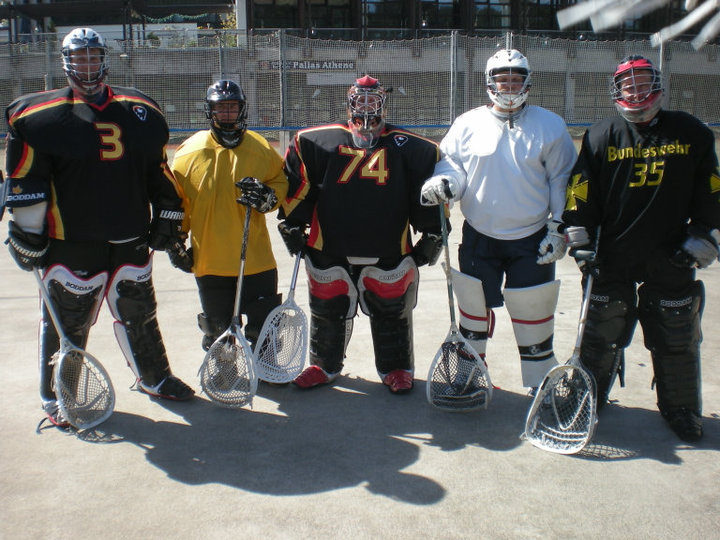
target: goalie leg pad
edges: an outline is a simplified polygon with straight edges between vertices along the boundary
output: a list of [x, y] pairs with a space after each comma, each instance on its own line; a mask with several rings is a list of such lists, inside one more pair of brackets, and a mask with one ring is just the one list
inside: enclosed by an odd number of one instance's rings
[[203, 350], [208, 351], [217, 338], [230, 326], [230, 320], [226, 320], [215, 317], [210, 317], [205, 313], [201, 313], [197, 315], [198, 326], [203, 333], [202, 346]]
[[263, 325], [269, 313], [282, 303], [282, 294], [276, 294], [274, 295], [261, 297], [253, 301], [244, 310], [247, 316], [247, 321], [244, 332], [247, 339], [253, 347], [256, 342]]
[[464, 338], [468, 340], [480, 357], [484, 360], [487, 346], [487, 340], [492, 336], [494, 328], [494, 312], [486, 306], [485, 296], [481, 280], [451, 268], [451, 276], [453, 287], [457, 300], [459, 312], [459, 329]]
[[358, 285], [362, 310], [369, 316], [375, 356], [376, 369], [382, 378], [392, 371], [399, 369], [410, 371], [414, 369], [412, 313], [417, 301], [418, 279], [417, 267], [412, 258], [406, 257], [395, 269], [385, 270], [372, 266], [365, 266], [359, 274]]
[[522, 379], [524, 387], [537, 387], [543, 379], [545, 374], [557, 364], [553, 349], [554, 325], [554, 315], [557, 305], [560, 287], [560, 280], [554, 281], [535, 286], [523, 288], [506, 288], [504, 292], [505, 304], [512, 321], [513, 329], [520, 355]]
[[114, 327], [115, 335], [129, 366], [139, 381], [148, 386], [155, 387], [171, 374], [169, 364], [156, 316], [157, 307], [154, 289], [151, 278], [152, 268], [152, 259], [144, 266], [125, 265], [118, 268], [112, 278], [108, 290], [108, 304], [115, 320]]
[[668, 294], [644, 285], [639, 288], [640, 323], [643, 329], [645, 347], [651, 351], [659, 410], [664, 414], [669, 414], [679, 409], [685, 409], [700, 415], [702, 407], [701, 392], [700, 344], [702, 340], [701, 320], [704, 303], [704, 288], [702, 282], [696, 281], [678, 293]]
[[[90, 328], [96, 321], [99, 310], [103, 300], [108, 277], [106, 271], [85, 279], [80, 278], [63, 265], [53, 265], [47, 271], [43, 280], [64, 331], [70, 341], [81, 349], [86, 346]], [[54, 400], [55, 396], [52, 390], [52, 367], [50, 363], [53, 356], [59, 349], [59, 336], [45, 307], [41, 327], [39, 359], [41, 394], [43, 400]]]
[[622, 358], [623, 350], [630, 344], [637, 320], [636, 297], [634, 287], [615, 287], [599, 289], [593, 286], [586, 325], [581, 348], [581, 363], [593, 374], [596, 383], [597, 407], [599, 411], [607, 401], [612, 384], [616, 375], [619, 362]]
[[339, 266], [334, 266], [327, 269], [318, 269], [313, 266], [310, 259], [306, 256], [305, 265], [309, 280], [309, 304], [311, 312], [310, 323], [309, 350], [310, 363], [320, 367], [329, 374], [336, 374], [342, 370], [346, 347], [352, 332], [352, 320], [357, 310], [358, 292], [347, 270]]

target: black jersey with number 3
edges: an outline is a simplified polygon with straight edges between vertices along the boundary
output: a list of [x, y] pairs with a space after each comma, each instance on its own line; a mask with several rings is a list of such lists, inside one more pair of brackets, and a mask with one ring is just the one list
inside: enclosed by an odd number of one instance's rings
[[710, 228], [720, 228], [720, 182], [713, 132], [692, 115], [677, 111], [661, 111], [649, 126], [637, 126], [619, 117], [604, 120], [591, 127], [584, 136], [580, 154], [569, 180], [566, 208], [563, 217], [564, 223], [592, 228], [601, 224], [599, 255], [601, 259], [611, 264], [631, 264], [644, 260], [650, 253], [660, 249], [671, 255], [683, 241], [687, 220], [698, 222]]
[[32, 205], [46, 200], [49, 204], [47, 214], [48, 232], [51, 238], [78, 241], [99, 240], [114, 241], [138, 237], [147, 233], [150, 220], [150, 204], [165, 209], [181, 209], [180, 191], [167, 166], [165, 149], [168, 139], [167, 124], [157, 104], [139, 91], [130, 88], [108, 87], [105, 99], [94, 105], [74, 97], [71, 88], [25, 95], [11, 103], [5, 111], [9, 129], [6, 162], [9, 185], [6, 203], [9, 208]]
[[288, 222], [310, 224], [309, 246], [334, 256], [391, 257], [407, 254], [411, 248], [410, 225], [418, 231], [440, 233], [440, 223], [437, 206], [426, 207], [420, 205], [420, 190], [423, 183], [432, 173], [440, 154], [436, 143], [406, 131], [387, 124], [374, 148], [364, 149], [355, 147], [349, 128], [342, 124], [332, 124], [303, 130], [296, 135], [286, 154], [286, 170], [290, 184], [287, 201], [283, 208]]

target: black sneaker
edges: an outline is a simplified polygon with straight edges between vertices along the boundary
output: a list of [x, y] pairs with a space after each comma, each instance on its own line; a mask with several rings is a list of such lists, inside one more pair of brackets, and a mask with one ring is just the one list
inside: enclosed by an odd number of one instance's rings
[[154, 386], [150, 386], [141, 381], [137, 382], [139, 390], [151, 396], [166, 399], [178, 401], [183, 401], [191, 399], [195, 394], [194, 390], [174, 375], [170, 375]]
[[679, 408], [661, 412], [663, 416], [671, 428], [681, 440], [691, 443], [699, 441], [703, 437], [702, 421], [701, 417], [695, 412], [685, 408]]

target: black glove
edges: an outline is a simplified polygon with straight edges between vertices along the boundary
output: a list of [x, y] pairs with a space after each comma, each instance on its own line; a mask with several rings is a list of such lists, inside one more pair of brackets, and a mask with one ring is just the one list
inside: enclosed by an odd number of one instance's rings
[[306, 225], [293, 225], [289, 224], [282, 220], [278, 225], [278, 229], [290, 255], [294, 256], [298, 253], [304, 251], [308, 235], [305, 233]]
[[20, 268], [26, 271], [32, 271], [34, 267], [44, 267], [44, 261], [48, 248], [49, 242], [47, 236], [23, 231], [14, 221], [9, 221], [8, 226], [8, 237], [5, 242], [8, 246], [11, 255]]
[[149, 238], [149, 247], [154, 250], [159, 251], [164, 251], [179, 241], [183, 243], [187, 236], [182, 230], [182, 224], [184, 217], [184, 212], [181, 210], [171, 210], [163, 209], [159, 213], [153, 220], [151, 224]]
[[442, 235], [433, 233], [424, 232], [421, 237], [413, 247], [411, 254], [415, 262], [418, 267], [422, 266], [426, 264], [433, 265], [436, 263], [443, 248], [443, 244]]
[[191, 274], [194, 261], [192, 247], [186, 249], [183, 243], [178, 240], [172, 245], [168, 246], [166, 250], [168, 254], [171, 264], [182, 271]]
[[241, 198], [236, 199], [238, 203], [246, 205], [261, 213], [265, 213], [274, 208], [278, 201], [277, 197], [274, 190], [257, 179], [252, 177], [246, 177], [235, 183], [236, 187], [240, 188], [242, 192]]
[[593, 275], [593, 277], [597, 278], [599, 274], [599, 262], [596, 251], [589, 249], [584, 249], [572, 248], [569, 252], [570, 256], [574, 258], [578, 267], [583, 274], [584, 275]]

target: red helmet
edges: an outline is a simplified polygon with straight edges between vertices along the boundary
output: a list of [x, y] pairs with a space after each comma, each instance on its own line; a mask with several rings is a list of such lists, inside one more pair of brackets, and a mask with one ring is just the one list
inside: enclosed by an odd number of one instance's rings
[[385, 111], [385, 104], [387, 95], [386, 91], [379, 81], [368, 75], [357, 79], [348, 91], [347, 96], [348, 122], [355, 145], [360, 148], [371, 148], [376, 144], [384, 127]]
[[653, 119], [661, 108], [663, 91], [662, 78], [660, 71], [656, 69], [650, 60], [642, 56], [632, 55], [622, 60], [615, 71], [611, 85], [611, 96], [620, 114], [628, 121], [634, 123], [646, 123]]

